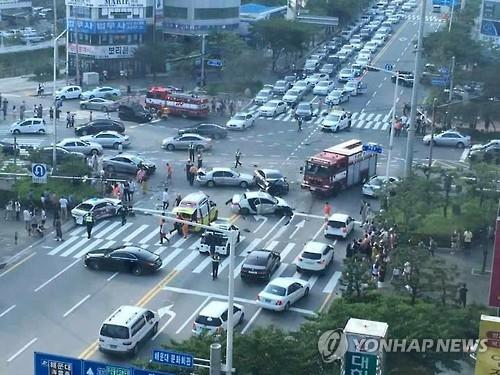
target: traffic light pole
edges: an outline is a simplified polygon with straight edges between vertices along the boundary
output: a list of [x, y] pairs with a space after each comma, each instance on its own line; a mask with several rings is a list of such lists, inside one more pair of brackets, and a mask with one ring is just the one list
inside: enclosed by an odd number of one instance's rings
[[399, 71], [397, 71], [396, 74], [396, 78], [394, 96], [393, 100], [392, 115], [390, 129], [389, 146], [388, 150], [388, 154], [386, 170], [386, 177], [387, 181], [389, 180], [390, 168], [391, 163], [392, 159], [392, 153], [394, 138], [394, 128], [396, 120], [396, 109], [397, 99], [399, 80]]

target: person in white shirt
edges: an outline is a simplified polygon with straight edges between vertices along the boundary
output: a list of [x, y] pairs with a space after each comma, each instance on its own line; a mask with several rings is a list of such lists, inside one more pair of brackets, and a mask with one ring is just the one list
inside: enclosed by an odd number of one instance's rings
[[164, 211], [166, 211], [168, 209], [169, 205], [169, 197], [168, 188], [165, 188], [165, 189], [162, 194], [163, 210]]
[[68, 200], [63, 196], [59, 199], [59, 203], [61, 212], [61, 219], [64, 220], [67, 218], [67, 212]]

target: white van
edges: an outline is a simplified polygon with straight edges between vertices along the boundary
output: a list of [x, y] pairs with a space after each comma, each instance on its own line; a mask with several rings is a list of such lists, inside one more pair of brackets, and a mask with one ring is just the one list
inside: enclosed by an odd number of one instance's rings
[[158, 313], [144, 308], [133, 306], [121, 306], [103, 322], [100, 330], [98, 346], [100, 351], [115, 354], [130, 354], [137, 355], [140, 344], [147, 339], [155, 335], [158, 330], [159, 318]]
[[14, 134], [27, 133], [46, 134], [46, 124], [44, 119], [38, 118], [28, 118], [23, 120], [19, 120], [10, 126], [10, 132]]
[[354, 219], [348, 215], [340, 213], [336, 213], [331, 215], [328, 219], [326, 226], [324, 230], [324, 237], [335, 237], [346, 238], [354, 228]]
[[[193, 324], [192, 332], [196, 335], [200, 335], [205, 333], [214, 334], [222, 334], [227, 329], [228, 307], [228, 303], [224, 301], [212, 301], [204, 307], [198, 315]], [[244, 307], [238, 304], [234, 304], [233, 315], [233, 326], [240, 324], [244, 318]]]

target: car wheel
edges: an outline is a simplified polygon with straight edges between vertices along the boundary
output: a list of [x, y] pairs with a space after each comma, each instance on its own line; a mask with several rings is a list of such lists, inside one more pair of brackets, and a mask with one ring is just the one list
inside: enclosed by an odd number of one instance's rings
[[41, 129], [37, 132], [40, 134], [45, 134], [45, 130]]
[[243, 215], [248, 215], [249, 213], [249, 209], [244, 207], [240, 209], [240, 214]]
[[97, 271], [101, 268], [100, 267], [97, 261], [91, 261], [90, 263], [89, 261], [88, 267], [93, 270], [96, 271]]
[[63, 94], [60, 98], [60, 100], [64, 101], [66, 98]]
[[85, 104], [81, 104], [80, 107], [82, 109], [87, 109], [87, 106]]
[[81, 134], [84, 136], [88, 134], [89, 133], [85, 130], [84, 130], [80, 132], [82, 133]]
[[114, 173], [114, 167], [110, 165], [109, 164], [106, 168], [106, 171], [110, 174]]
[[140, 265], [136, 265], [132, 270], [132, 273], [137, 276], [140, 276], [142, 273], [143, 272], [141, 267]]
[[16, 129], [12, 132], [15, 134], [20, 134], [20, 130], [18, 129]]
[[199, 151], [204, 151], [205, 149], [206, 148], [202, 145], [198, 145], [197, 147], [196, 145], [196, 151], [201, 152]]
[[246, 188], [248, 187], [248, 183], [245, 181], [241, 181], [243, 182], [239, 182], [241, 183], [239, 184], [241, 188]]
[[300, 273], [302, 272], [302, 269], [301, 268], [297, 266], [296, 269], [297, 272]]
[[175, 150], [175, 146], [172, 144], [168, 144], [166, 148], [168, 151], [173, 151]]
[[464, 143], [460, 142], [459, 141], [456, 145], [456, 147], [462, 149], [460, 148], [464, 148]]
[[287, 302], [284, 309], [285, 311], [289, 310], [290, 306], [290, 302]]
[[305, 290], [304, 295], [304, 297], [308, 296], [309, 292], [309, 288], [308, 286]]
[[215, 185], [214, 181], [210, 180], [211, 181], [208, 181], [206, 185], [208, 186], [206, 187], [214, 187]]
[[106, 106], [102, 106], [101, 109], [101, 111], [105, 112], [106, 110]]
[[244, 314], [243, 311], [239, 319], [237, 324], [241, 324], [243, 322], [244, 318]]
[[95, 96], [94, 95], [90, 95], [89, 98], [89, 99], [93, 99]]
[[97, 149], [92, 149], [91, 151], [91, 155], [98, 155], [99, 153]]
[[119, 149], [120, 145], [120, 144], [121, 143], [117, 142], [113, 144], [113, 148], [115, 149]]

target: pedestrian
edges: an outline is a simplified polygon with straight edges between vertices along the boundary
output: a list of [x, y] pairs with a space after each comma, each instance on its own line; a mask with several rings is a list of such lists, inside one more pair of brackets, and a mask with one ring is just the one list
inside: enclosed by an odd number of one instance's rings
[[450, 244], [452, 252], [456, 251], [458, 249], [459, 235], [457, 229], [456, 231], [455, 229], [450, 238]]
[[38, 109], [38, 117], [41, 118], [43, 117], [43, 108], [42, 104], [39, 104], [37, 111]]
[[29, 235], [31, 235], [31, 214], [30, 212], [26, 207], [23, 211], [23, 219], [25, 224], [25, 228]]
[[128, 212], [128, 208], [125, 204], [121, 209], [120, 212], [121, 222], [121, 226], [124, 226], [126, 223], [127, 219], [126, 219]]
[[363, 201], [362, 200], [360, 211], [361, 219], [361, 223], [365, 223], [367, 219], [367, 202]]
[[234, 115], [235, 105], [234, 101], [232, 99], [229, 104], [229, 109], [231, 118]]
[[167, 179], [166, 181], [168, 186], [169, 185], [172, 183], [172, 179], [173, 169], [171, 164], [169, 163], [167, 163], [166, 165]]
[[466, 229], [463, 234], [464, 249], [468, 251], [470, 250], [471, 246], [472, 239], [473, 237], [473, 233], [468, 229]]
[[42, 208], [46, 208], [46, 198], [44, 194], [41, 194], [40, 199], [40, 203]]
[[130, 192], [129, 199], [129, 206], [133, 206], [132, 205], [134, 194], [136, 190], [136, 184], [134, 180], [130, 179], [129, 182], [129, 194]]
[[164, 218], [163, 217], [160, 221], [159, 231], [160, 237], [160, 244], [163, 245], [163, 240], [166, 239], [168, 244], [169, 240], [166, 234], [166, 222]]
[[45, 209], [42, 208], [41, 213], [41, 223], [42, 227], [45, 227], [45, 222], [46, 224], [47, 217]]
[[212, 254], [212, 279], [214, 280], [218, 278], [218, 270], [220, 262], [220, 257], [218, 253], [214, 251]]
[[240, 160], [241, 158], [241, 153], [239, 149], [238, 148], [235, 154], [235, 168], [239, 167], [237, 166], [242, 166], [242, 164]]
[[32, 234], [36, 234], [36, 231], [38, 227], [38, 218], [34, 209], [33, 212], [31, 214], [31, 232]]
[[425, 118], [422, 122], [421, 129], [421, 133], [422, 135], [426, 135], [426, 131], [427, 123], [425, 120]]
[[17, 109], [15, 105], [13, 105], [12, 110], [12, 116], [14, 120], [16, 119], [17, 111]]
[[175, 203], [176, 207], [178, 207], [179, 206], [182, 199], [181, 194], [179, 193], [176, 194]]
[[58, 120], [60, 119], [61, 110], [58, 106], [55, 111], [55, 116], [57, 121]]
[[56, 241], [63, 241], [62, 236], [62, 226], [60, 218], [57, 216], [54, 223], [55, 228], [56, 232], [56, 238], [55, 236]]
[[14, 208], [16, 221], [18, 221], [20, 220], [21, 206], [20, 202], [17, 199], [14, 203]]
[[73, 128], [74, 128], [75, 124], [75, 114], [71, 114], [70, 123], [70, 127]]
[[433, 237], [430, 237], [429, 240], [429, 252], [431, 256], [434, 256], [437, 248], [437, 244]]
[[182, 226], [182, 233], [184, 238], [187, 238], [188, 237], [189, 229], [189, 225], [187, 223], [183, 223]]
[[198, 170], [196, 166], [194, 165], [193, 164], [190, 168], [189, 175], [189, 183], [192, 187], [194, 184], [194, 180], [197, 174]]
[[328, 201], [326, 202], [323, 208], [323, 213], [325, 218], [325, 222], [329, 220], [328, 219], [331, 215], [332, 208]]
[[130, 202], [130, 185], [128, 181], [126, 180], [123, 184], [123, 200], [126, 202]]
[[24, 120], [24, 115], [26, 110], [26, 106], [25, 101], [23, 101], [20, 107], [19, 116], [20, 114], [20, 119], [21, 121]]
[[193, 143], [190, 143], [189, 147], [188, 148], [189, 160], [194, 163], [195, 159], [195, 148]]
[[93, 217], [91, 213], [88, 213], [85, 217], [85, 222], [87, 234], [88, 239], [90, 239], [94, 223], [94, 221]]
[[164, 193], [163, 191], [162, 196], [163, 210], [164, 212], [168, 209], [169, 205], [169, 197], [168, 188], [165, 188]]
[[61, 213], [61, 219], [66, 221], [67, 215], [68, 199], [63, 196], [61, 196], [61, 197], [59, 200], [59, 205]]
[[298, 117], [297, 121], [298, 125], [298, 132], [301, 132], [302, 130], [302, 118]]
[[89, 113], [89, 120], [90, 122], [93, 121], [93, 113], [91, 110]]
[[185, 168], [186, 174], [186, 178], [189, 183], [191, 178], [190, 176], [191, 166], [192, 168], [193, 164], [189, 159], [186, 163]]
[[12, 214], [14, 209], [14, 204], [12, 200], [11, 200], [7, 203], [4, 218], [6, 221], [11, 219], [12, 218]]
[[199, 150], [197, 154], [197, 167], [198, 169], [202, 168], [203, 162], [203, 155], [201, 150]]
[[466, 307], [467, 299], [467, 295], [468, 289], [466, 283], [463, 283], [461, 287], [459, 289], [459, 304], [461, 304], [464, 309]]
[[67, 111], [66, 118], [66, 128], [70, 128], [71, 126], [71, 115], [69, 111]]
[[54, 111], [53, 107], [50, 107], [49, 110], [49, 116], [50, 120], [53, 120], [54, 118]]

